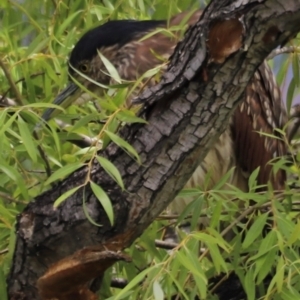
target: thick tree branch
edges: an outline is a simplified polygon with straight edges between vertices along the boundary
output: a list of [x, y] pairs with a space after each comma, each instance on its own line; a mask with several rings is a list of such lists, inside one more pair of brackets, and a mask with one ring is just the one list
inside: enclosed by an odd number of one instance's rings
[[[171, 60], [170, 66], [159, 85], [146, 91], [137, 101], [146, 103], [141, 113], [148, 121], [148, 125], [138, 124], [124, 127], [120, 134], [134, 146], [141, 159], [141, 165], [113, 143], [99, 154], [110, 159], [121, 172], [127, 191], [122, 191], [118, 186], [95, 161], [90, 172], [92, 180], [103, 187], [111, 199], [114, 208], [115, 224], [111, 227], [105, 212], [89, 186], [80, 189], [59, 207], [54, 210], [53, 203], [60, 195], [73, 188], [84, 184], [89, 167], [84, 167], [61, 182], [53, 189], [41, 195], [28, 205], [18, 219], [17, 226], [17, 240], [12, 269], [8, 281], [8, 288], [10, 299], [39, 299], [37, 288], [37, 280], [46, 272], [50, 265], [66, 258], [82, 248], [96, 246], [100, 254], [108, 251], [117, 253], [131, 244], [173, 199], [183, 187], [214, 142], [224, 129], [232, 112], [242, 98], [243, 91], [256, 69], [273, 49], [295, 36], [300, 30], [300, 2], [296, 0], [223, 0], [216, 0], [211, 2], [198, 23], [188, 31], [183, 42], [178, 46]], [[221, 25], [223, 36], [229, 37], [226, 43], [215, 48], [210, 42], [218, 38], [217, 28]], [[97, 227], [88, 221], [83, 210], [83, 197], [88, 214], [102, 227]], [[234, 24], [235, 31], [226, 32], [228, 25]]]

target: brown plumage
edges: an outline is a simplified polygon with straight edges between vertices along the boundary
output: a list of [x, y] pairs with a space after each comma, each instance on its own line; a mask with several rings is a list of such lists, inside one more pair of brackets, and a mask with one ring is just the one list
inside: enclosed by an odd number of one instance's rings
[[[269, 66], [264, 62], [255, 73], [248, 85], [245, 92], [244, 101], [240, 104], [231, 120], [228, 127], [215, 144], [187, 184], [187, 187], [203, 186], [205, 175], [209, 172], [211, 177], [207, 188], [211, 187], [219, 181], [225, 173], [235, 167], [234, 172], [227, 182], [245, 191], [249, 188], [247, 183], [249, 175], [258, 167], [261, 167], [257, 180], [260, 185], [267, 184], [270, 180], [275, 189], [282, 189], [285, 181], [285, 174], [283, 170], [278, 171], [276, 175], [271, 174], [272, 168], [269, 161], [286, 153], [286, 148], [283, 140], [261, 136], [258, 132], [278, 135], [275, 131], [277, 127], [282, 128], [286, 117], [285, 110], [282, 104], [280, 92]], [[168, 26], [165, 21], [111, 21], [86, 33], [75, 46], [71, 54], [69, 62], [71, 66], [69, 70], [70, 74], [90, 89], [100, 94], [101, 89], [88, 80], [81, 77], [74, 69], [78, 70], [94, 80], [103, 84], [113, 83], [106, 70], [103, 63], [98, 54], [98, 50], [114, 65], [122, 79], [129, 81], [134, 81], [147, 71], [161, 64], [161, 58], [169, 58], [179, 40], [180, 32], [174, 32], [173, 39], [162, 33], [157, 33], [145, 39], [142, 37], [159, 28]], [[218, 34], [218, 29], [223, 30], [223, 26], [229, 25], [234, 35], [236, 26], [239, 33], [241, 29], [238, 21], [227, 21], [221, 26], [216, 26], [211, 34], [208, 43], [208, 48], [211, 53], [215, 63], [221, 62], [232, 51], [229, 46], [221, 56], [215, 49], [214, 34]], [[170, 208], [174, 212], [180, 212], [186, 204], [186, 200], [177, 198]], [[60, 104], [65, 101], [66, 95], [71, 97], [78, 88], [73, 84], [71, 91], [65, 90], [62, 97], [58, 96], [56, 103]], [[170, 26], [179, 25], [188, 13], [182, 13], [170, 19]], [[190, 25], [194, 24], [200, 17], [202, 11], [195, 11], [186, 22]], [[44, 119], [48, 119], [53, 111], [49, 111], [44, 114]], [[234, 52], [241, 46], [238, 39]], [[155, 82], [151, 80], [144, 83], [148, 85]], [[220, 41], [216, 38], [217, 46]]]
[[[266, 184], [270, 179], [274, 189], [279, 190], [283, 188], [286, 177], [285, 172], [281, 170], [274, 175], [272, 173], [272, 166], [269, 162], [281, 156], [285, 155], [287, 150], [285, 145], [275, 128], [283, 128], [286, 122], [286, 112], [281, 100], [281, 94], [272, 72], [265, 61], [258, 69], [249, 83], [246, 90], [245, 99], [239, 106], [235, 113], [233, 118], [232, 129], [237, 161], [241, 168], [249, 176], [257, 167], [261, 167], [257, 179], [259, 184]], [[278, 138], [272, 138], [268, 137], [264, 134], [273, 135]]]

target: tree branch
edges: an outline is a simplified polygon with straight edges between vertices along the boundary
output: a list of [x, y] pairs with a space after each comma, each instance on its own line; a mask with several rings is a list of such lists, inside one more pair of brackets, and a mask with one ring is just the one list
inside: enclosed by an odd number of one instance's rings
[[21, 106], [24, 105], [23, 100], [22, 102], [22, 97], [18, 89], [18, 88], [12, 78], [10, 73], [5, 64], [2, 60], [1, 58], [0, 60], [0, 66], [2, 69], [9, 83], [11, 88], [14, 93], [16, 98], [16, 102]]
[[274, 50], [268, 55], [267, 60], [271, 60], [272, 59], [278, 55], [292, 53], [299, 53], [300, 51], [300, 47], [294, 46], [288, 46], [284, 47], [277, 49]]

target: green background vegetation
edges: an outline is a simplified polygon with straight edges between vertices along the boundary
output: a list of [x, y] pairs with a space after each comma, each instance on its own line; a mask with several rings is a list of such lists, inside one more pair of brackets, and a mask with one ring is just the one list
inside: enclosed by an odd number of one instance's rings
[[[49, 128], [41, 128], [38, 141], [32, 135], [33, 129], [40, 121], [40, 115], [68, 81], [67, 58], [73, 46], [82, 34], [92, 27], [112, 19], [166, 19], [175, 14], [197, 6], [196, 1], [188, 0], [167, 1], [161, 0], [41, 1], [1, 1], [0, 3], [0, 95], [4, 95], [16, 101], [16, 106], [0, 107], [0, 298], [6, 300], [5, 277], [9, 271], [14, 245], [14, 231], [15, 219], [29, 201], [51, 187], [51, 183], [63, 178], [95, 156], [96, 147], [81, 149], [65, 140], [76, 133], [98, 138], [106, 142], [114, 137], [104, 132], [114, 132], [119, 121], [132, 122], [137, 121], [132, 113], [122, 107], [122, 97], [127, 90], [122, 89], [112, 98], [106, 96], [101, 100], [107, 110], [99, 114], [93, 104], [89, 102], [82, 106], [71, 106], [61, 117], [69, 126], [68, 133], [56, 133], [57, 125], [51, 120]], [[100, 292], [102, 299], [162, 299], [178, 293], [185, 299], [191, 299], [196, 295], [209, 299], [215, 299], [211, 293], [215, 287], [207, 285], [208, 279], [221, 273], [229, 274], [233, 271], [237, 273], [247, 293], [248, 299], [256, 299], [254, 293], [257, 285], [260, 290], [261, 299], [300, 299], [300, 233], [300, 223], [296, 206], [300, 199], [298, 191], [287, 188], [285, 195], [277, 195], [270, 189], [265, 193], [258, 194], [254, 192], [256, 185], [254, 172], [249, 181], [250, 192], [246, 194], [236, 190], [229, 192], [219, 190], [226, 178], [211, 190], [202, 191], [197, 189], [182, 191], [183, 196], [195, 196], [195, 201], [191, 203], [180, 217], [169, 220], [163, 217], [153, 223], [127, 252], [133, 259], [133, 263], [118, 263], [106, 273], [105, 281]], [[283, 55], [276, 59], [277, 79], [282, 86], [289, 76], [293, 78], [283, 95], [289, 108], [300, 84], [299, 75], [299, 54]], [[191, 220], [191, 235], [179, 231], [180, 241], [176, 251], [168, 252], [155, 246], [153, 240], [162, 238], [167, 224], [177, 225], [189, 215]], [[248, 211], [246, 224], [241, 222], [234, 224], [234, 219], [241, 213], [234, 199], [241, 199], [247, 208], [251, 199], [256, 203], [257, 209]], [[111, 277], [125, 278], [131, 283], [123, 290], [110, 288]], [[202, 231], [195, 231], [199, 215], [208, 215], [211, 220], [208, 228]], [[226, 242], [219, 232], [231, 225], [236, 236], [230, 243]], [[298, 184], [299, 169], [297, 155], [290, 170], [292, 183]], [[53, 175], [49, 178], [45, 171], [45, 160], [41, 157], [40, 148], [46, 156]], [[269, 272], [273, 272], [268, 289], [264, 289], [262, 282]], [[117, 172], [111, 165], [105, 166], [121, 185]], [[91, 121], [107, 119], [106, 125]], [[295, 39], [289, 44], [297, 46], [300, 39]], [[94, 192], [101, 197], [103, 191], [95, 188]], [[262, 233], [267, 223], [270, 228], [268, 232]], [[129, 146], [123, 145], [130, 152], [134, 153]], [[207, 250], [199, 254], [199, 247]], [[107, 203], [107, 214], [111, 213]], [[205, 0], [199, 4], [205, 7]]]

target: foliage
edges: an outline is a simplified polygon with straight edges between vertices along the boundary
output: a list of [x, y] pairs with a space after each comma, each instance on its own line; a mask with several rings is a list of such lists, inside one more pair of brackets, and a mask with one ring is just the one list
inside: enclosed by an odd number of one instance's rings
[[[179, 12], [196, 6], [193, 0], [166, 1], [162, 0], [130, 0], [76, 1], [57, 0], [40, 2], [16, 1], [1, 1], [0, 22], [0, 94], [15, 100], [16, 106], [0, 107], [0, 137], [1, 141], [0, 176], [0, 295], [5, 295], [5, 276], [8, 272], [14, 245], [14, 226], [15, 218], [30, 200], [51, 187], [52, 183], [63, 178], [80, 167], [89, 165], [93, 158], [97, 158], [102, 167], [124, 188], [119, 172], [110, 162], [97, 155], [97, 150], [112, 140], [138, 160], [134, 149], [114, 133], [121, 122], [139, 122], [133, 112], [124, 108], [124, 100], [131, 87], [125, 84], [109, 89], [104, 97], [97, 100], [105, 110], [100, 113], [91, 101], [79, 106], [73, 105], [59, 116], [67, 125], [65, 134], [57, 132], [57, 124], [51, 120], [48, 127], [41, 124], [40, 116], [67, 81], [66, 59], [72, 47], [84, 31], [110, 19], [165, 19]], [[182, 196], [195, 198], [187, 207], [181, 216], [172, 218], [162, 217], [153, 223], [127, 252], [133, 259], [132, 263], [118, 263], [106, 273], [105, 281], [100, 292], [103, 298], [116, 299], [163, 299], [179, 293], [183, 299], [192, 299], [195, 295], [209, 299], [215, 299], [212, 293], [216, 287], [207, 285], [208, 279], [221, 274], [221, 278], [234, 271], [238, 274], [249, 299], [255, 299], [254, 292], [258, 287], [262, 299], [300, 299], [299, 250], [300, 245], [298, 213], [293, 210], [299, 201], [300, 193], [289, 188], [282, 194], [276, 194], [271, 188], [265, 193], [255, 193], [255, 173], [249, 181], [250, 193], [244, 193], [235, 189], [221, 190], [222, 183], [211, 190], [183, 190]], [[278, 82], [283, 85], [288, 77], [293, 74], [285, 95], [288, 107], [292, 107], [292, 101], [299, 90], [299, 54], [295, 53], [274, 60]], [[166, 228], [175, 224], [180, 238], [176, 248], [168, 251], [154, 246], [154, 239], [162, 239]], [[90, 184], [95, 194], [106, 210], [112, 224], [113, 212], [105, 191], [87, 177], [86, 184]], [[79, 139], [83, 136], [93, 137], [93, 147], [79, 148], [67, 140]], [[109, 284], [112, 277], [124, 277], [130, 282], [123, 290], [111, 288]], [[210, 218], [208, 227], [198, 232], [196, 223], [201, 214]], [[188, 218], [191, 222], [191, 233], [187, 234], [177, 226]], [[299, 161], [296, 157], [289, 172], [299, 178]], [[268, 289], [264, 289], [262, 282], [271, 271], [272, 275]], [[56, 206], [76, 191], [75, 189], [57, 199]], [[235, 236], [229, 243], [225, 240], [225, 231]], [[40, 124], [37, 137], [32, 134], [36, 124]], [[112, 76], [117, 76], [107, 63]], [[299, 40], [295, 39], [292, 44], [298, 46]], [[239, 207], [243, 201], [242, 213]], [[47, 168], [44, 155], [49, 163]]]

